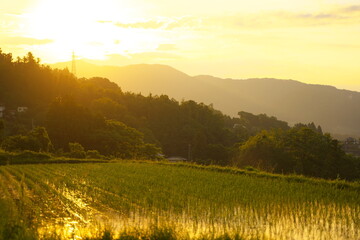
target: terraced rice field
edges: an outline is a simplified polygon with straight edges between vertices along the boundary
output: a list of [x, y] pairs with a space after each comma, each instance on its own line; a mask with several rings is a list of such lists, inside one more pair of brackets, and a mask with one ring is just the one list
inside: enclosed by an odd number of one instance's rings
[[326, 240], [333, 239], [360, 240], [360, 190], [356, 186], [342, 189], [333, 184], [327, 184], [312, 182], [299, 182], [278, 178], [257, 177], [244, 174], [237, 174], [173, 165], [129, 161], [129, 162], [98, 164], [55, 164], [0, 166], [0, 236], [7, 236], [19, 225], [28, 227], [33, 233], [34, 238], [90, 239], [101, 238], [103, 232], [110, 229], [115, 239], [125, 235], [136, 237], [127, 239], [157, 239], [145, 236], [153, 229], [168, 229], [172, 239], [263, 239]]

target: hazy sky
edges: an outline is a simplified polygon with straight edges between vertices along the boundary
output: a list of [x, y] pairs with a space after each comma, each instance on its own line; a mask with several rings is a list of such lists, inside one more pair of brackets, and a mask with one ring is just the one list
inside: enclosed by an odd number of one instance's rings
[[335, 85], [341, 88], [360, 90], [360, 0], [354, 0], [184, 0], [178, 1], [156, 0], [0, 0], [0, 47], [5, 52], [12, 52], [16, 57], [31, 51], [45, 63], [51, 63], [70, 60], [72, 51], [80, 58], [94, 59], [103, 64], [120, 65], [138, 63], [158, 63], [170, 65], [191, 75], [207, 74], [222, 77], [242, 78], [259, 77], [269, 77], [298, 80], [307, 83]]

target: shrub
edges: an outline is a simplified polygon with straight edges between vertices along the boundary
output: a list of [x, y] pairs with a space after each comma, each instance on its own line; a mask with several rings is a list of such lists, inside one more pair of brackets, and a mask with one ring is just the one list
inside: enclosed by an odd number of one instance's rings
[[2, 148], [6, 151], [12, 152], [19, 151], [29, 150], [32, 151], [37, 151], [41, 148], [35, 138], [29, 136], [19, 135], [14, 135], [16, 136], [11, 136], [6, 138], [2, 143]]
[[69, 143], [69, 147], [70, 151], [66, 156], [73, 158], [86, 158], [86, 153], [84, 148], [80, 143], [76, 143], [76, 142], [74, 143]]
[[140, 148], [139, 153], [139, 158], [146, 159], [161, 159], [161, 148], [160, 148], [153, 144], [144, 143]]
[[349, 157], [343, 152], [338, 141], [334, 139], [328, 134], [323, 134], [318, 131], [305, 127], [295, 127], [287, 131], [279, 130], [264, 131], [252, 137], [240, 147], [238, 161], [237, 165], [241, 167], [247, 166], [251, 166], [270, 172], [291, 174], [292, 173], [301, 174], [307, 176], [317, 177], [331, 179], [335, 179], [339, 177], [342, 179], [353, 180], [358, 178], [359, 171], [356, 164], [356, 160]]
[[51, 157], [49, 154], [45, 153], [35, 152], [27, 150], [25, 151], [24, 151], [13, 156], [16, 158], [21, 159], [28, 159], [45, 160], [50, 159]]
[[0, 150], [0, 165], [4, 165], [8, 164], [12, 156], [12, 154], [11, 153]]
[[94, 150], [88, 150], [86, 153], [86, 158], [93, 159], [102, 159], [106, 157], [102, 155], [98, 152], [100, 151]]
[[7, 137], [2, 143], [2, 148], [7, 151], [13, 152], [18, 151], [22, 151], [26, 150], [38, 152], [47, 152], [51, 151], [53, 147], [46, 130], [44, 127], [37, 127], [31, 131], [26, 135], [16, 135]]

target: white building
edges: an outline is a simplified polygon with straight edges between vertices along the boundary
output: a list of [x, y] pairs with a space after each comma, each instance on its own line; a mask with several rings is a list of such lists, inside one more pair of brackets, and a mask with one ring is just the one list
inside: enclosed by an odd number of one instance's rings
[[187, 161], [187, 159], [182, 157], [176, 156], [172, 157], [168, 157], [167, 160], [171, 162], [183, 162]]
[[18, 107], [17, 110], [18, 113], [23, 113], [27, 111], [28, 109], [28, 107]]
[[0, 105], [0, 117], [1, 119], [4, 115], [5, 107], [4, 105]]

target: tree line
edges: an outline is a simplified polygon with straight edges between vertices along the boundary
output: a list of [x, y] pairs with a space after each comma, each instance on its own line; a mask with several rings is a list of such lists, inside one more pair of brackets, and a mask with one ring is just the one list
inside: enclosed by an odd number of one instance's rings
[[26, 57], [14, 59], [10, 53], [3, 53], [0, 49], [0, 104], [4, 104], [7, 109], [14, 109], [19, 106], [28, 106], [28, 111], [14, 116], [6, 115], [0, 121], [0, 139], [2, 148], [8, 151], [20, 151], [25, 150], [49, 152], [71, 156], [103, 156], [119, 158], [136, 158], [154, 159], [164, 156], [181, 156], [198, 163], [223, 165], [250, 166], [274, 172], [295, 173], [318, 177], [355, 179], [359, 177], [360, 165], [358, 159], [348, 156], [342, 151], [339, 143], [329, 135], [323, 133], [321, 127], [310, 124], [298, 124], [291, 128], [287, 123], [264, 114], [256, 115], [240, 111], [238, 117], [229, 117], [209, 105], [190, 100], [179, 102], [164, 95], [158, 96], [137, 94], [123, 91], [119, 86], [107, 79], [99, 77], [89, 78], [77, 78], [66, 69], [60, 70], [43, 65], [30, 52]]

